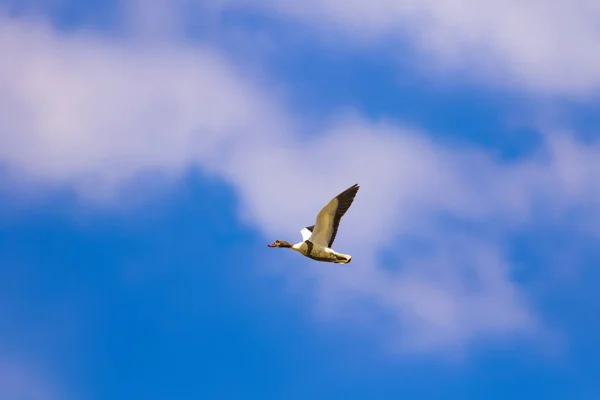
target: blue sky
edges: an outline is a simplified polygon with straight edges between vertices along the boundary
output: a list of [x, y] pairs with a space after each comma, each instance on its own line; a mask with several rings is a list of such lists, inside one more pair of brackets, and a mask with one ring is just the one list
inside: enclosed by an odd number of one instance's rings
[[[453, 2], [375, 0], [371, 2], [242, 0], [217, 2], [152, 0], [23, 2], [0, 0], [0, 198], [0, 398], [10, 400], [403, 398], [446, 399], [515, 398], [592, 399], [600, 396], [599, 365], [598, 228], [600, 220], [600, 121], [595, 113], [600, 85], [599, 10], [591, 1], [548, 0], [527, 5], [517, 1]], [[336, 250], [354, 255], [350, 265], [326, 265], [265, 245], [278, 238], [294, 242], [328, 200], [355, 182], [362, 187], [337, 236]]]

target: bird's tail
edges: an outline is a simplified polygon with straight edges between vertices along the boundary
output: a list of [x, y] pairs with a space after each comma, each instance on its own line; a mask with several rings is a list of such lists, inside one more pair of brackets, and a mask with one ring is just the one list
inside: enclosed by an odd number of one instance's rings
[[346, 264], [351, 262], [352, 256], [350, 255], [338, 253], [336, 256], [337, 256], [337, 260], [336, 263], [341, 263]]

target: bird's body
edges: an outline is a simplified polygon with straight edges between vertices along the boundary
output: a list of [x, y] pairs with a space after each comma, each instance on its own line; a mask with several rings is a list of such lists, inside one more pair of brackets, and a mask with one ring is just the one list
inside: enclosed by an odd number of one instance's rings
[[318, 261], [340, 263], [348, 263], [351, 259], [351, 255], [342, 254], [335, 251], [330, 248], [321, 246], [314, 243], [309, 240], [307, 240], [292, 246], [292, 249], [297, 251], [306, 256], [314, 260]]
[[350, 255], [339, 253], [335, 251], [331, 248], [336, 237], [340, 221], [351, 205], [360, 186], [355, 184], [331, 200], [318, 214], [314, 225], [306, 227], [301, 230], [303, 240], [296, 244], [292, 245], [286, 241], [278, 240], [268, 246], [273, 247], [290, 248], [312, 259], [317, 261], [339, 263], [349, 263], [352, 258]]

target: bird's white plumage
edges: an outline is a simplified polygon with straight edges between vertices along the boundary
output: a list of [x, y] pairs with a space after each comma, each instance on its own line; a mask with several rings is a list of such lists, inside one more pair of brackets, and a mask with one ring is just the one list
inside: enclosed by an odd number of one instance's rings
[[304, 241], [309, 240], [312, 234], [312, 232], [306, 228], [303, 228], [300, 232], [302, 236], [302, 240]]

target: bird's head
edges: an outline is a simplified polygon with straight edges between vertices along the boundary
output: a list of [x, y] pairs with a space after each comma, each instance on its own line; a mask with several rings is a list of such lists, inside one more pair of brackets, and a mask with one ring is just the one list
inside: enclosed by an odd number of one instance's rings
[[268, 247], [275, 248], [275, 247], [286, 248], [291, 248], [292, 246], [291, 244], [285, 241], [281, 240], [274, 240], [276, 241], [271, 244], [268, 244]]

